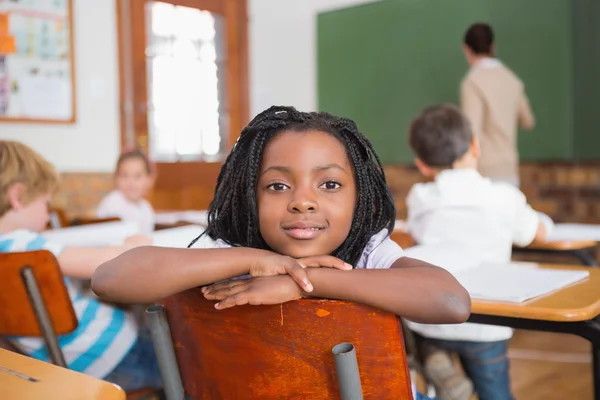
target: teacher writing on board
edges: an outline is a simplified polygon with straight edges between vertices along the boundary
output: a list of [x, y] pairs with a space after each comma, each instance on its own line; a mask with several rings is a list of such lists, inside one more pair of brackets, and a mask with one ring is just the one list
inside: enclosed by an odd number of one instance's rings
[[503, 181], [519, 187], [519, 159], [517, 145], [517, 135], [518, 127], [529, 130], [534, 127], [535, 120], [525, 93], [523, 82], [508, 68], [494, 57], [494, 35], [490, 25], [477, 23], [471, 26], [465, 34], [463, 50], [470, 69], [461, 85], [461, 109], [471, 123], [473, 131], [478, 138], [481, 148], [481, 157], [479, 163], [479, 169], [482, 175], [490, 178], [495, 181]]

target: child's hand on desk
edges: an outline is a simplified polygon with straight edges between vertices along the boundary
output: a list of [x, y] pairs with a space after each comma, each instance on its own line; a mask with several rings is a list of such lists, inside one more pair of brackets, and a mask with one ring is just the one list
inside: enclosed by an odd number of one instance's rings
[[273, 276], [234, 280], [216, 284], [201, 288], [205, 298], [209, 300], [216, 300], [215, 308], [221, 310], [242, 305], [269, 305], [278, 304], [302, 298], [303, 294], [302, 290], [290, 276], [284, 275]]
[[325, 267], [334, 268], [342, 270], [352, 270], [351, 266], [343, 261], [335, 257], [326, 255], [324, 256], [317, 256], [300, 259], [295, 259], [291, 257], [274, 254], [259, 259], [249, 270], [249, 274], [254, 277], [258, 277], [278, 275], [290, 275], [293, 280], [305, 291], [310, 292], [314, 289], [308, 279], [305, 268], [310, 267]]
[[134, 235], [129, 237], [125, 239], [124, 244], [124, 246], [128, 248], [132, 248], [149, 245], [152, 245], [152, 239], [149, 237], [144, 235], [138, 234], [139, 235]]

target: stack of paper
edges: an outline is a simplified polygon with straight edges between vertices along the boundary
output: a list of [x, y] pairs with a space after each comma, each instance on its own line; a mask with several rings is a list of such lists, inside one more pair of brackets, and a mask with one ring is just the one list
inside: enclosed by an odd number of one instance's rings
[[199, 225], [206, 226], [208, 223], [207, 217], [209, 213], [205, 210], [198, 211], [192, 210], [187, 211], [163, 212], [156, 213], [155, 218], [155, 222], [158, 224], [175, 224], [179, 222], [187, 222]]
[[556, 224], [553, 229], [547, 240], [550, 241], [580, 241], [589, 240], [600, 241], [600, 225], [582, 224]]
[[520, 303], [533, 298], [550, 293], [585, 279], [589, 277], [589, 272], [584, 270], [566, 270], [537, 268], [534, 264], [518, 264], [513, 263], [505, 265], [487, 265], [467, 270], [461, 271], [455, 275], [457, 279], [467, 290], [473, 299], [512, 302]]
[[[179, 227], [157, 231], [154, 232], [152, 237], [153, 241], [153, 245], [163, 247], [185, 248], [206, 229], [205, 227], [197, 225], [188, 225]], [[194, 246], [195, 248], [210, 247], [201, 245], [207, 241], [213, 242], [209, 237], [205, 235]]]

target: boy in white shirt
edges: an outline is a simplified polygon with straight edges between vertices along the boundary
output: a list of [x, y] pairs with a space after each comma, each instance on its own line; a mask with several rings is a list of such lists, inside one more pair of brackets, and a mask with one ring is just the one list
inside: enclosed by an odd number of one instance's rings
[[[447, 105], [426, 108], [411, 124], [409, 136], [410, 144], [417, 157], [415, 163], [421, 173], [434, 181], [415, 185], [407, 197], [408, 218], [407, 228], [417, 243], [426, 245], [451, 244], [461, 251], [476, 252], [477, 259], [487, 263], [510, 263], [513, 244], [523, 246], [546, 239], [546, 229], [539, 216], [527, 203], [525, 196], [514, 186], [504, 183], [495, 183], [481, 176], [477, 169], [477, 162], [480, 153], [477, 138], [473, 135], [468, 121], [456, 107]], [[460, 380], [460, 372], [454, 365], [447, 352], [457, 352], [480, 400], [512, 400], [508, 372], [507, 343], [513, 333], [510, 328], [467, 323], [459, 325], [424, 325], [409, 323], [410, 328], [416, 333], [425, 357], [425, 368], [437, 389], [441, 399], [469, 399], [470, 385], [465, 379]]]

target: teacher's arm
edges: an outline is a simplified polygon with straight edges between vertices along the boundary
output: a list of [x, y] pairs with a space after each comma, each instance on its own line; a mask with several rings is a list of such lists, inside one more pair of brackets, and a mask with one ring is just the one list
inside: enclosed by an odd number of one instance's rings
[[523, 129], [528, 130], [532, 130], [535, 125], [535, 118], [532, 111], [530, 106], [529, 101], [525, 93], [523, 93], [520, 102], [518, 110], [518, 120], [519, 126]]

